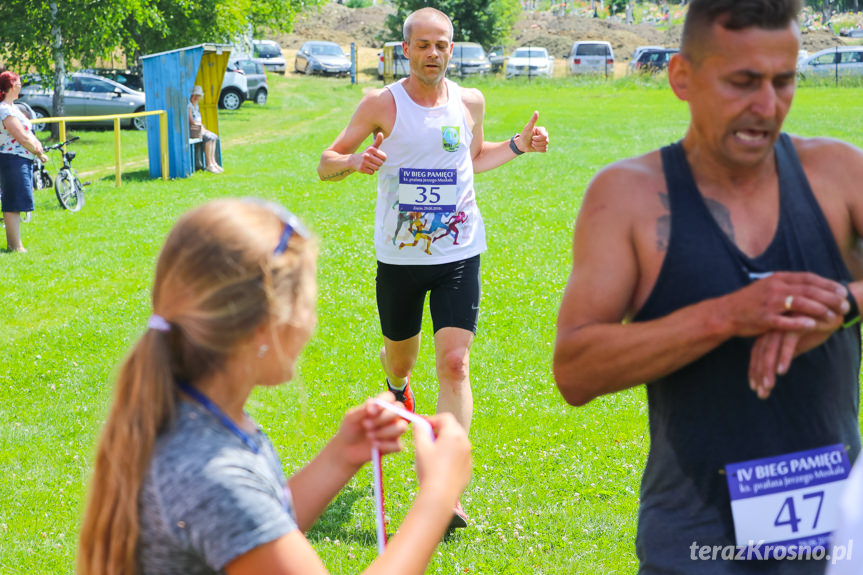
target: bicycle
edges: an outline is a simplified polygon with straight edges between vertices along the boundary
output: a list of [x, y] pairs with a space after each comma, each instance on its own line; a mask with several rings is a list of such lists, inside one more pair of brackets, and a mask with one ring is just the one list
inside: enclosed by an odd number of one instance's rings
[[[72, 160], [76, 157], [76, 153], [71, 151], [62, 151], [63, 164], [53, 182], [56, 196], [61, 206], [69, 211], [76, 212], [80, 210], [84, 204], [84, 198], [83, 187], [90, 184], [90, 182], [81, 182], [76, 171], [71, 165]], [[81, 139], [77, 135], [64, 142], [43, 148], [46, 152], [50, 150], [60, 149], [70, 143]]]
[[52, 188], [53, 186], [53, 180], [45, 167], [44, 163], [37, 158], [34, 158], [33, 163], [33, 189], [38, 190]]

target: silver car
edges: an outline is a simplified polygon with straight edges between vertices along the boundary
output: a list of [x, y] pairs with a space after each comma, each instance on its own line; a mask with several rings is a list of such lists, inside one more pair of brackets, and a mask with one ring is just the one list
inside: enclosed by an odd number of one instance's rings
[[266, 104], [268, 96], [268, 84], [264, 66], [261, 62], [249, 58], [241, 57], [231, 61], [233, 65], [240, 68], [244, 73], [247, 84], [247, 99], [254, 101], [255, 104], [262, 105]]
[[286, 61], [283, 56], [279, 44], [270, 40], [254, 40], [252, 46], [252, 50], [254, 59], [262, 64], [266, 70], [275, 73], [286, 74]]
[[305, 43], [297, 53], [295, 59], [295, 70], [309, 75], [313, 74], [334, 75], [340, 76], [349, 74], [351, 69], [351, 62], [337, 43], [326, 41], [310, 41]]
[[492, 65], [484, 49], [480, 44], [468, 42], [454, 42], [452, 56], [448, 68], [448, 74], [463, 77], [469, 75], [487, 75], [491, 70]]
[[802, 62], [798, 64], [798, 72], [803, 78], [816, 77], [827, 78], [863, 75], [863, 46], [846, 46], [826, 49], [817, 52]]
[[[145, 94], [108, 79], [88, 73], [77, 72], [66, 78], [64, 93], [65, 116], [96, 116], [140, 112], [145, 111]], [[36, 118], [50, 117], [53, 106], [53, 90], [44, 87], [37, 76], [34, 81], [22, 89], [19, 100], [29, 105], [33, 110]], [[137, 130], [146, 130], [146, 117], [141, 117], [121, 120], [121, 125]], [[113, 119], [90, 122], [80, 122], [88, 124], [113, 125]], [[45, 129], [45, 124], [34, 124], [34, 129], [41, 131]]]

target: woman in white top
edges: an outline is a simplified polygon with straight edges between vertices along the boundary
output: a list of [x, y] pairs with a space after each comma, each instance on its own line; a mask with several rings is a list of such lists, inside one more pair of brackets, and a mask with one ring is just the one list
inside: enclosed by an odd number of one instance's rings
[[195, 85], [192, 92], [188, 106], [188, 112], [190, 127], [190, 138], [199, 138], [203, 139], [206, 165], [206, 170], [212, 173], [220, 173], [224, 171], [216, 161], [215, 156], [215, 149], [218, 136], [204, 127], [202, 121], [202, 117], [199, 108], [199, 104], [204, 94], [202, 87], [198, 85]]
[[7, 240], [7, 250], [15, 252], [27, 252], [23, 246], [20, 233], [20, 213], [34, 210], [32, 186], [32, 178], [33, 158], [37, 157], [44, 162], [47, 158], [39, 141], [33, 133], [31, 123], [20, 111], [14, 103], [21, 91], [21, 82], [18, 75], [9, 71], [0, 74], [0, 192], [2, 192], [2, 208]]

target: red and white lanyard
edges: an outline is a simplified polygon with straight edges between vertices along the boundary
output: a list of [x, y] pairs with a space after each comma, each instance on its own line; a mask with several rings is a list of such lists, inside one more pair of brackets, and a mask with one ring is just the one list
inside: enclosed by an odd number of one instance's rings
[[[374, 490], [376, 514], [377, 546], [379, 555], [383, 553], [387, 542], [385, 526], [384, 492], [380, 453], [377, 447], [372, 447], [372, 457], [374, 480]], [[415, 424], [428, 433], [434, 442], [434, 434], [430, 423], [421, 416], [415, 414], [393, 404], [375, 398], [371, 400], [383, 408], [393, 411], [399, 416]]]

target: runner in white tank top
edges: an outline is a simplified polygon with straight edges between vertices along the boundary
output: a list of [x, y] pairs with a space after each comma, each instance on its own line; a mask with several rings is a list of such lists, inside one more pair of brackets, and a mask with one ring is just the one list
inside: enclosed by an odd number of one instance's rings
[[375, 243], [377, 260], [390, 264], [430, 265], [448, 263], [472, 257], [486, 250], [485, 234], [473, 184], [473, 164], [470, 147], [473, 136], [467, 123], [460, 88], [453, 81], [445, 80], [447, 103], [437, 107], [425, 107], [415, 103], [404, 89], [403, 80], [387, 86], [395, 101], [396, 117], [392, 131], [379, 148], [388, 158], [378, 173], [378, 195]]
[[[451, 412], [469, 430], [473, 409], [468, 370], [469, 351], [476, 329], [480, 295], [479, 254], [486, 249], [485, 235], [473, 183], [473, 174], [493, 169], [526, 152], [547, 152], [548, 132], [537, 125], [538, 111], [518, 134], [501, 142], [483, 141], [484, 98], [478, 90], [462, 88], [444, 77], [452, 51], [453, 25], [447, 16], [434, 8], [423, 8], [412, 13], [405, 21], [403, 49], [412, 70], [406, 80], [366, 94], [346, 128], [323, 154], [317, 171], [323, 181], [338, 181], [355, 172], [379, 175], [375, 244], [378, 261], [377, 298], [384, 342], [381, 358], [390, 391], [413, 412], [415, 406], [409, 378], [418, 356], [424, 299], [430, 294], [439, 387], [437, 410]], [[459, 503], [456, 507], [451, 527], [465, 527], [468, 521]], [[356, 153], [368, 136], [375, 135], [372, 145]]]

